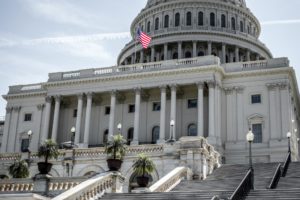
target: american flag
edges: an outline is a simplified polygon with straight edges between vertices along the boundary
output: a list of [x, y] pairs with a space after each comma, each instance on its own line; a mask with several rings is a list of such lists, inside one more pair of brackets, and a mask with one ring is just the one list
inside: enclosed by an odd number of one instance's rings
[[140, 28], [138, 28], [137, 33], [137, 39], [139, 40], [142, 45], [144, 49], [147, 49], [150, 43], [152, 38], [143, 32], [142, 32]]

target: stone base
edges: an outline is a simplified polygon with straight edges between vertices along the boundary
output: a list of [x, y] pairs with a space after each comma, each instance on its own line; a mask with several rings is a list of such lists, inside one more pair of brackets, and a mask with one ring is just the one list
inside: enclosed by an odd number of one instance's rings
[[157, 140], [157, 144], [165, 144], [167, 142], [163, 139], [159, 139], [161, 140]]
[[146, 193], [150, 192], [149, 188], [136, 188], [130, 192], [134, 193]]
[[48, 186], [49, 178], [52, 176], [48, 175], [38, 174], [33, 178], [34, 180], [34, 185], [33, 192], [36, 193], [40, 194], [47, 195], [48, 191]]
[[131, 146], [135, 146], [139, 145], [139, 141], [135, 140], [131, 141], [130, 144]]

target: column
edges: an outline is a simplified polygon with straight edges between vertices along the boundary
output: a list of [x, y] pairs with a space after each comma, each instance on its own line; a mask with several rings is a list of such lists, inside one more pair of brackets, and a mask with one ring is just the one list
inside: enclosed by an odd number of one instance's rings
[[166, 118], [166, 86], [162, 86], [160, 87], [161, 91], [161, 102], [160, 119], [160, 138], [158, 142], [159, 144], [164, 143], [165, 143], [165, 128], [166, 120], [165, 122]]
[[38, 113], [37, 111], [38, 117], [37, 121], [35, 125], [35, 126], [34, 130], [35, 128], [35, 134], [39, 135], [37, 136], [32, 138], [32, 141], [30, 147], [31, 145], [31, 151], [37, 151], [39, 146], [40, 141], [42, 134], [42, 126], [44, 111], [45, 104], [41, 104], [37, 105], [37, 107]]
[[[220, 142], [221, 136], [221, 117], [222, 113], [221, 108], [221, 89], [222, 87], [220, 83], [217, 83], [215, 89], [215, 114], [216, 126], [215, 134], [218, 139], [219, 139], [218, 142]], [[221, 143], [218, 144], [221, 145]]]
[[226, 88], [225, 91], [226, 95], [227, 109], [226, 108], [227, 112], [226, 118], [227, 124], [227, 141], [234, 141], [235, 139], [234, 135], [233, 134], [233, 111], [232, 107], [233, 97], [233, 89], [231, 88]]
[[133, 142], [132, 140], [131, 145], [138, 145], [139, 143], [139, 129], [140, 125], [139, 121], [140, 119], [140, 112], [141, 96], [141, 88], [136, 88], [135, 91], [135, 107], [134, 124], [134, 131]]
[[233, 141], [237, 141], [238, 135], [238, 128], [237, 119], [238, 121], [237, 116], [237, 88], [235, 87], [233, 88], [232, 101], [232, 120], [233, 118], [232, 123], [232, 136]]
[[193, 41], [193, 57], [197, 57], [197, 41]]
[[246, 61], [249, 62], [251, 58], [250, 57], [250, 52], [251, 51], [247, 50], [246, 55]]
[[131, 56], [131, 64], [134, 64], [135, 62], [135, 57], [133, 53]]
[[290, 100], [289, 88], [287, 83], [281, 83], [280, 86], [281, 105], [282, 125], [281, 124], [282, 129], [281, 134], [283, 135], [280, 137], [284, 138], [286, 137], [286, 133], [289, 131], [290, 115], [289, 109], [290, 103], [289, 98]]
[[203, 138], [204, 134], [203, 117], [204, 115], [203, 111], [204, 107], [203, 100], [203, 90], [204, 84], [203, 82], [199, 82], [198, 84], [197, 82], [198, 90], [198, 103], [197, 101], [198, 107], [198, 136], [202, 136]]
[[14, 113], [13, 118], [13, 125], [11, 126], [12, 132], [10, 133], [8, 145], [8, 152], [18, 152], [21, 150], [17, 149], [16, 148], [17, 144], [15, 143], [19, 142], [18, 138], [17, 137], [19, 122], [21, 106], [17, 106], [13, 108]]
[[55, 96], [55, 106], [54, 113], [53, 124], [52, 133], [52, 137], [51, 137], [53, 141], [57, 142], [57, 136], [59, 121], [59, 115], [60, 109], [61, 97], [59, 96]]
[[90, 126], [91, 111], [92, 105], [92, 95], [94, 94], [90, 93], [88, 93], [86, 94], [87, 98], [86, 114], [85, 121], [84, 138], [83, 144], [84, 142], [84, 147], [88, 147], [89, 142]]
[[12, 112], [13, 108], [12, 107], [8, 107], [7, 106], [6, 111], [5, 121], [3, 134], [1, 148], [1, 153], [3, 153], [7, 152], [8, 139], [9, 135], [9, 131], [11, 126]]
[[144, 61], [144, 52], [143, 48], [140, 52], [140, 63], [143, 63]]
[[258, 53], [256, 56], [256, 61], [259, 61], [260, 59], [260, 55]]
[[177, 87], [176, 85], [172, 85], [170, 86], [171, 88], [171, 105], [170, 120], [174, 120], [175, 124], [174, 122], [173, 130], [170, 130], [170, 138], [172, 137], [175, 141], [176, 139], [176, 123], [177, 125], [176, 118], [176, 101]]
[[181, 59], [182, 57], [182, 42], [178, 42], [178, 59]]
[[165, 61], [168, 60], [168, 44], [166, 44], [168, 43], [164, 44], [164, 59]]
[[276, 116], [277, 114], [276, 109], [277, 111], [276, 104], [276, 84], [267, 84], [267, 86], [269, 90], [269, 106], [270, 128], [270, 138], [274, 140], [275, 139], [280, 139], [280, 134], [278, 130], [277, 131], [277, 127], [276, 122], [277, 124]]
[[212, 42], [210, 40], [208, 43], [208, 55], [211, 55], [212, 53]]
[[222, 63], [226, 63], [226, 45], [224, 42], [222, 45]]
[[215, 137], [215, 128], [214, 130], [215, 124], [215, 118], [214, 114], [215, 115], [214, 111], [215, 101], [214, 92], [215, 94], [215, 82], [213, 81], [209, 82], [208, 81], [209, 89], [209, 137]]
[[155, 54], [155, 50], [154, 46], [152, 47], [151, 48], [151, 62], [154, 62]]
[[49, 96], [45, 98], [46, 104], [45, 108], [45, 112], [43, 124], [42, 133], [40, 140], [40, 143], [43, 143], [47, 138], [48, 140], [49, 132], [50, 121], [51, 111], [52, 97]]
[[79, 94], [77, 95], [78, 99], [77, 109], [76, 126], [75, 139], [74, 143], [77, 144], [81, 143], [80, 142], [81, 125], [82, 114], [83, 104], [83, 94]]
[[281, 115], [282, 117], [281, 106], [281, 99], [280, 90], [280, 86], [281, 85], [277, 84], [276, 91], [276, 121], [278, 133], [278, 135], [281, 139], [282, 135], [282, 119]]
[[111, 92], [111, 100], [110, 111], [109, 126], [109, 138], [113, 136], [114, 135], [113, 131], [114, 133], [114, 125], [115, 115], [116, 99], [116, 92], [115, 90]]
[[239, 55], [239, 49], [237, 46], [235, 49], [235, 54], [236, 62], [240, 62]]
[[236, 87], [237, 98], [237, 102], [236, 107], [237, 105], [237, 127], [238, 141], [244, 141], [245, 139], [245, 132], [243, 124], [244, 116], [244, 109], [243, 94], [244, 88], [242, 87], [238, 87], [237, 89]]

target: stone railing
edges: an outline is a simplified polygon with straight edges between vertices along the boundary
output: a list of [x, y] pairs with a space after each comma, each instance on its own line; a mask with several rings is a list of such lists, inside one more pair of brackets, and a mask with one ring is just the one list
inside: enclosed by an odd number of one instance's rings
[[186, 167], [177, 167], [158, 181], [152, 185], [149, 189], [150, 192], [168, 192], [171, 190], [175, 187], [184, 179], [190, 180], [192, 177], [192, 173], [190, 169]]
[[9, 180], [1, 180], [0, 183], [0, 192], [5, 193], [10, 193], [15, 192], [20, 193], [24, 192], [23, 193], [27, 192], [26, 193], [32, 192], [34, 188], [34, 183], [32, 179], [13, 179]]
[[1, 153], [0, 156], [0, 161], [12, 161], [17, 160], [21, 158], [21, 153]]
[[141, 153], [145, 153], [149, 154], [154, 153], [160, 153], [164, 151], [164, 146], [162, 145], [139, 145], [137, 146], [132, 146], [128, 147], [127, 152], [126, 150], [126, 155], [135, 155]]
[[124, 74], [138, 72], [157, 70], [169, 69], [185, 67], [199, 66], [216, 65], [220, 65], [220, 59], [216, 57], [212, 56], [206, 56], [204, 57], [199, 57], [187, 59], [175, 60], [171, 60], [158, 62], [148, 63], [142, 63], [130, 65], [118, 66], [108, 67], [104, 68], [90, 69], [76, 71], [70, 72], [66, 72], [50, 73], [48, 82], [59, 81], [78, 79], [86, 78], [90, 78], [102, 76], [113, 75]]
[[86, 180], [88, 178], [84, 177], [76, 177], [68, 178], [70, 177], [62, 178], [52, 177], [54, 178], [50, 178], [48, 185], [49, 192], [58, 191], [65, 191], [70, 189], [78, 185], [82, 182]]
[[121, 190], [118, 186], [122, 185], [117, 183], [120, 180], [124, 181], [124, 178], [118, 173], [114, 173], [110, 172], [108, 173], [104, 173], [89, 179], [83, 182], [69, 190], [59, 195], [52, 199], [53, 200], [95, 200], [99, 198], [105, 194], [107, 192], [120, 192]]

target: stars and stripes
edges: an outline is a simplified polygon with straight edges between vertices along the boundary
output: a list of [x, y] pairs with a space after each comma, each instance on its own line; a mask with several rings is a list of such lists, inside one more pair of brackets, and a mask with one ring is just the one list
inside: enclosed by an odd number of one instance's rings
[[137, 33], [137, 39], [139, 40], [142, 45], [144, 49], [147, 49], [150, 43], [152, 38], [143, 32], [142, 32], [140, 28], [138, 28]]

